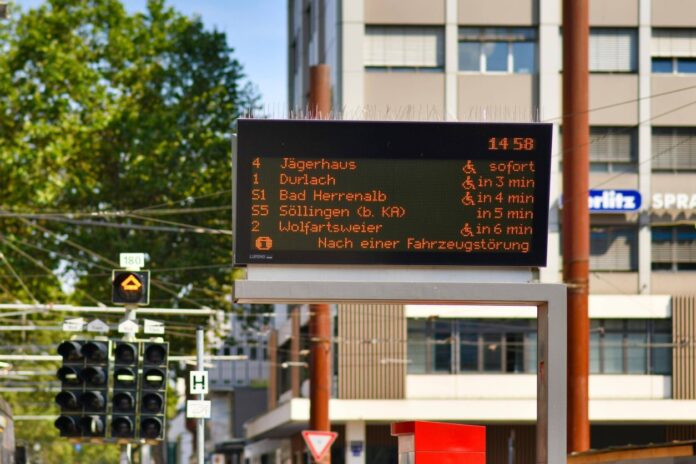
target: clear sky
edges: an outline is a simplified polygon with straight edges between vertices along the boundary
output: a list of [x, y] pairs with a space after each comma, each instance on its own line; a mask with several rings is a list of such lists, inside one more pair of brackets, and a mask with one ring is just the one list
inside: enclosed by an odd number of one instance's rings
[[[271, 108], [284, 109], [287, 101], [286, 71], [287, 27], [286, 0], [167, 0], [167, 3], [188, 16], [199, 14], [207, 28], [220, 30], [226, 33], [230, 46], [234, 48], [234, 56], [243, 66], [248, 79], [257, 85], [263, 99], [263, 103]], [[139, 11], [145, 8], [147, 0], [121, 0], [130, 11]], [[14, 0], [24, 9], [42, 4], [45, 0]]]

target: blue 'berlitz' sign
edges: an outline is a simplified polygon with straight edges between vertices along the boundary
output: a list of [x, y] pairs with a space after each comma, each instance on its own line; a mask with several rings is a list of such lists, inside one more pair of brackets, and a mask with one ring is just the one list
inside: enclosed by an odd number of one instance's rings
[[605, 212], [609, 213], [620, 212], [634, 212], [640, 209], [642, 202], [640, 191], [630, 190], [589, 190], [589, 208], [591, 212]]

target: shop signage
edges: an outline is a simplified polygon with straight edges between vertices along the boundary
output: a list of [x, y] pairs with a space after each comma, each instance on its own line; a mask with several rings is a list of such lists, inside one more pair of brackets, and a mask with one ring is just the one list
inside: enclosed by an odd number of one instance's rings
[[589, 190], [589, 207], [590, 211], [595, 213], [600, 212], [610, 213], [623, 212], [634, 212], [639, 210], [642, 202], [642, 198], [640, 192], [635, 190]]

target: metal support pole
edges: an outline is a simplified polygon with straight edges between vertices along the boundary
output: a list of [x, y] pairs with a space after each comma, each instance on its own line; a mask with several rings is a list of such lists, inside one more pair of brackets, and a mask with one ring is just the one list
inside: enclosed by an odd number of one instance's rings
[[568, 452], [588, 451], [590, 444], [588, 402], [589, 347], [588, 295], [589, 291], [589, 213], [588, 202], [589, 176], [589, 66], [588, 62], [589, 20], [589, 0], [563, 0], [563, 205], [562, 218], [563, 258], [563, 278], [568, 290], [568, 368]]
[[[329, 403], [331, 391], [331, 312], [328, 304], [311, 304], [310, 309], [310, 328], [311, 352], [310, 375], [310, 429], [317, 431], [330, 431]], [[330, 95], [330, 69], [328, 65], [321, 64], [310, 67], [310, 83], [309, 106], [311, 118], [329, 118], [331, 106]], [[322, 461], [327, 464], [331, 462], [330, 451]]]
[[326, 119], [330, 118], [331, 104], [330, 68], [327, 64], [320, 64], [310, 67], [310, 88], [308, 105], [309, 109], [309, 118], [318, 119]]
[[[331, 392], [331, 312], [328, 304], [311, 304], [310, 309], [310, 333], [311, 347], [310, 392], [310, 429], [317, 431], [331, 431], [329, 412], [329, 403]], [[322, 462], [331, 463], [330, 451]]]
[[[199, 464], [204, 464], [204, 448], [205, 444], [204, 431], [204, 419], [200, 418], [197, 422], [196, 433], [196, 440], [197, 462]], [[200, 371], [204, 370], [204, 363], [203, 359], [204, 349], [204, 327], [199, 326], [196, 331], [196, 369]], [[200, 394], [198, 398], [200, 400], [204, 400], [204, 395]]]

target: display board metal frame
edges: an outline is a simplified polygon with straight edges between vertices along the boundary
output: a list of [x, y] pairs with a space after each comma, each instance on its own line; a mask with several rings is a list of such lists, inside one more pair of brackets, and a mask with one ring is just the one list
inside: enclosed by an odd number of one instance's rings
[[498, 305], [507, 306], [528, 305], [537, 307], [537, 328], [538, 332], [537, 353], [537, 437], [536, 448], [538, 464], [563, 463], [567, 461], [567, 377], [566, 373], [567, 347], [566, 337], [567, 325], [566, 287], [562, 284], [499, 282], [489, 283], [427, 282], [323, 282], [301, 281], [258, 281], [240, 280], [235, 283], [234, 301], [243, 303], [376, 303], [475, 305]]

